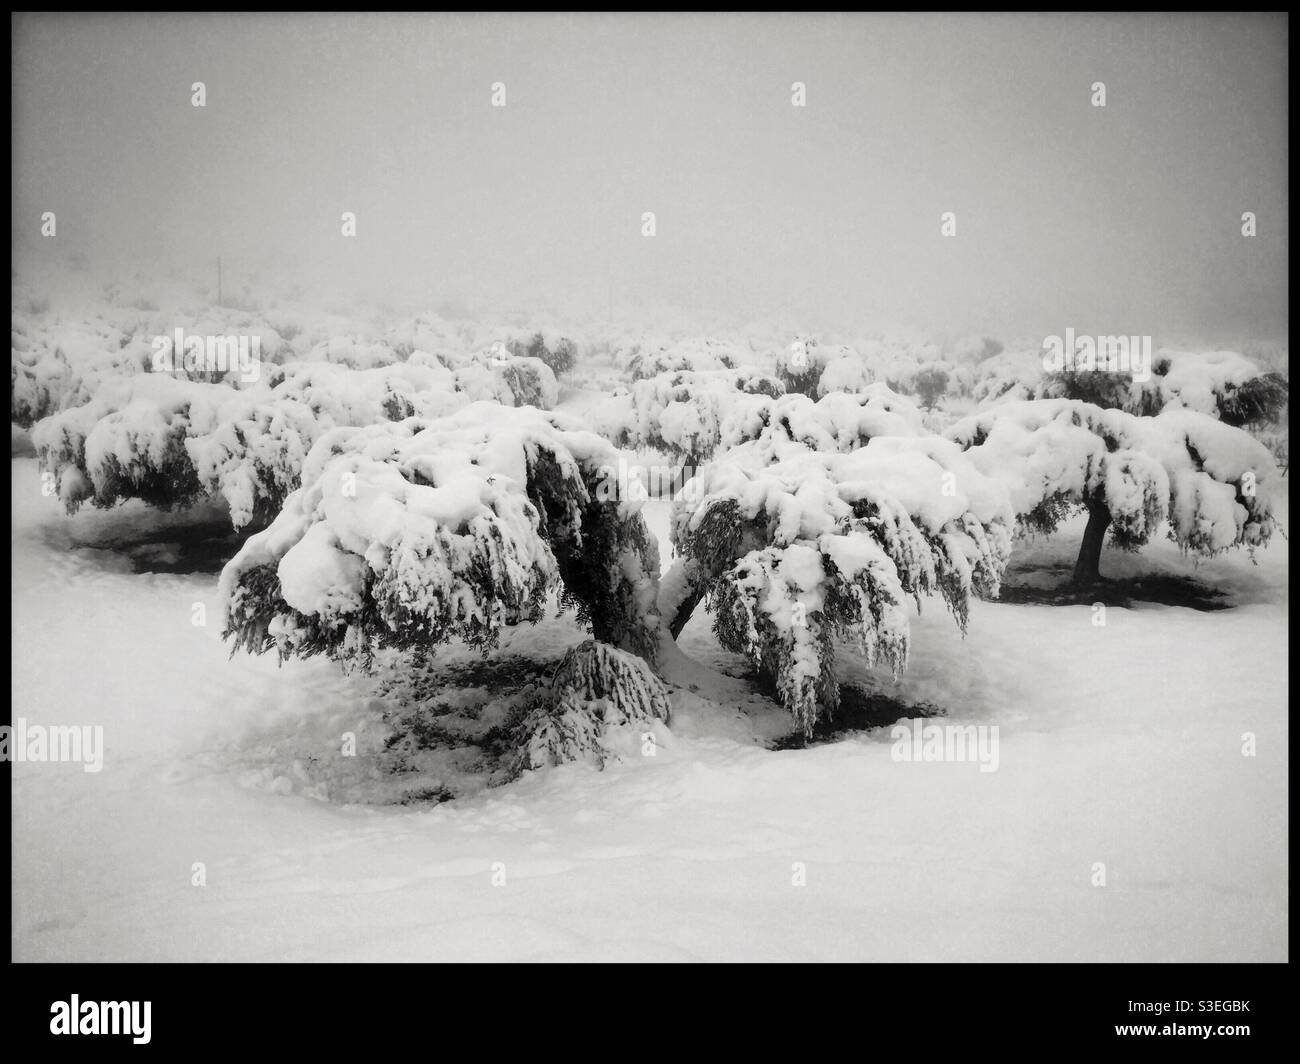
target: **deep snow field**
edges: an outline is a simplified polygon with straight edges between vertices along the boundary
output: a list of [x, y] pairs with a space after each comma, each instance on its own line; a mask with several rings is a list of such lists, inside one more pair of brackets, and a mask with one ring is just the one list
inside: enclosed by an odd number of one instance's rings
[[[969, 762], [896, 762], [888, 728], [849, 732], [803, 749], [781, 749], [790, 718], [746, 679], [744, 660], [720, 650], [701, 609], [680, 642], [702, 668], [699, 692], [674, 689], [672, 728], [659, 730], [653, 758], [632, 743], [604, 769], [568, 764], [440, 804], [411, 799], [438, 781], [427, 767], [394, 774], [374, 680], [342, 674], [333, 662], [228, 656], [216, 591], [221, 557], [193, 572], [167, 572], [192, 530], [225, 520], [219, 511], [161, 514], [135, 502], [67, 517], [57, 499], [42, 496], [36, 459], [12, 458], [13, 712], [33, 724], [102, 724], [106, 749], [100, 773], [72, 764], [13, 764], [13, 959], [22, 961], [279, 960], [1081, 960], [1106, 961], [1287, 960], [1287, 540], [1276, 536], [1256, 561], [1238, 550], [1199, 564], [1162, 539], [1134, 556], [1106, 549], [1104, 574], [1167, 573], [1201, 577], [1231, 604], [1216, 612], [1147, 604], [1109, 608], [1100, 628], [1091, 607], [974, 602], [965, 640], [937, 598], [914, 620], [911, 665], [899, 682], [840, 659], [847, 678], [910, 705], [938, 705], [952, 723], [998, 726], [997, 771]], [[1034, 585], [1065, 578], [1078, 548], [1081, 518], [1054, 537], [1019, 544], [1005, 582]], [[496, 654], [553, 655], [584, 636], [569, 617], [512, 631]], [[668, 502], [650, 501], [645, 512], [668, 566]], [[451, 647], [439, 659], [469, 663], [476, 656]], [[343, 733], [356, 735], [356, 756], [341, 756]], [[1245, 732], [1256, 736], [1257, 756], [1242, 756]], [[577, 411], [591, 398], [577, 393], [561, 404]]]

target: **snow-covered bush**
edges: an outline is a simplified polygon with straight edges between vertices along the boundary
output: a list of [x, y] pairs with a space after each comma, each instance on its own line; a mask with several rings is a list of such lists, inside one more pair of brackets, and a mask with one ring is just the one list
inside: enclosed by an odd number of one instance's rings
[[511, 401], [507, 404], [518, 407], [531, 406], [545, 410], [553, 409], [558, 399], [558, 384], [550, 367], [541, 359], [530, 357], [515, 357], [494, 366], [495, 372], [509, 394]]
[[23, 428], [29, 428], [38, 421], [59, 409], [69, 388], [71, 374], [64, 355], [60, 350], [45, 358], [29, 357], [27, 350], [20, 349], [15, 338], [11, 360], [11, 423]]
[[[1149, 417], [1167, 409], [1187, 409], [1218, 418], [1231, 426], [1260, 428], [1277, 421], [1288, 400], [1288, 383], [1279, 373], [1265, 372], [1252, 360], [1234, 351], [1196, 352], [1159, 349], [1152, 356], [1149, 376], [1139, 381], [1128, 367], [1067, 368], [1032, 376], [1035, 367], [1027, 358], [1021, 365], [1021, 388], [1001, 394], [1001, 398], [1071, 399]], [[984, 399], [1000, 398], [986, 391]]]
[[1219, 420], [1232, 426], [1256, 428], [1277, 422], [1289, 401], [1289, 382], [1278, 373], [1267, 373], [1226, 389], [1216, 397]]
[[253, 315], [226, 307], [211, 307], [197, 314], [177, 314], [95, 304], [78, 320], [64, 321], [56, 315], [14, 316], [11, 333], [11, 421], [25, 428], [44, 417], [91, 401], [103, 386], [121, 378], [166, 369], [169, 375], [239, 388], [251, 385], [235, 358], [213, 365], [188, 363], [185, 353], [171, 351], [177, 329], [186, 338], [220, 339], [222, 359], [240, 345], [260, 364], [272, 365], [292, 356], [292, 348], [274, 328]]
[[814, 402], [800, 393], [774, 398], [765, 398], [733, 407], [721, 426], [719, 445], [724, 450], [754, 440], [775, 431], [815, 451], [848, 452], [864, 446], [873, 438], [881, 436], [915, 436], [924, 434], [922, 415], [910, 399], [898, 395], [882, 383], [868, 385], [856, 393], [832, 392]]
[[[819, 396], [819, 384], [828, 365], [833, 361], [842, 360], [840, 376], [844, 373], [852, 374], [855, 382], [859, 371], [859, 357], [852, 349], [840, 346], [822, 344], [814, 337], [800, 336], [786, 346], [777, 354], [776, 371], [787, 392], [801, 394], [813, 398]], [[852, 390], [852, 387], [840, 387], [838, 377], [834, 390]]]
[[632, 501], [600, 499], [598, 489], [617, 457], [608, 442], [558, 415], [479, 402], [444, 418], [334, 429], [317, 442], [304, 465], [301, 483], [268, 529], [251, 537], [222, 573], [221, 593], [227, 609], [226, 635], [235, 646], [258, 654], [274, 648], [282, 658], [325, 652], [346, 665], [368, 667], [380, 648], [434, 646], [454, 637], [485, 650], [495, 645], [503, 626], [540, 621], [549, 595], [575, 607], [596, 638], [654, 661], [661, 637], [657, 611], [657, 548]]
[[733, 369], [747, 359], [748, 352], [726, 342], [710, 338], [692, 338], [669, 343], [647, 344], [631, 358], [629, 368], [631, 379], [635, 381], [657, 377], [663, 374], [684, 371], [712, 371]]
[[146, 371], [150, 364], [151, 346], [130, 324], [124, 329], [100, 316], [82, 322], [66, 323], [50, 320], [48, 316], [24, 318], [15, 315], [11, 332], [11, 422], [25, 428], [59, 410], [87, 401], [102, 381]]
[[515, 338], [508, 341], [506, 346], [511, 353], [519, 357], [538, 359], [546, 365], [556, 377], [571, 370], [576, 363], [576, 345], [569, 338], [561, 336], [548, 336], [540, 331], [526, 338]]
[[559, 386], [551, 369], [540, 359], [511, 354], [504, 344], [496, 342], [487, 347], [476, 347], [471, 353], [443, 353], [435, 355], [417, 350], [408, 361], [423, 365], [439, 365], [451, 368], [455, 372], [457, 390], [464, 393], [469, 401], [491, 400], [506, 406], [531, 406], [546, 410], [553, 409], [559, 398]]
[[615, 327], [611, 325], [597, 330], [589, 330], [585, 337], [586, 341], [585, 353], [589, 356], [597, 356], [621, 372], [622, 376], [630, 379], [639, 365], [635, 360], [646, 351], [661, 347], [665, 349], [669, 345], [661, 338], [653, 338], [642, 331], [625, 327]]
[[900, 333], [878, 333], [858, 341], [857, 347], [863, 360], [869, 368], [872, 381], [882, 381], [895, 391], [907, 395], [916, 394], [916, 377], [926, 366], [938, 363], [945, 365], [939, 346], [933, 339], [919, 334], [904, 332]]
[[815, 379], [806, 372], [802, 379], [802, 386], [790, 390], [815, 398], [835, 393], [857, 393], [875, 383], [884, 383], [884, 369], [883, 364], [866, 360], [858, 353], [849, 349], [820, 346], [814, 351], [824, 352], [828, 357], [832, 351], [845, 352], [826, 359]]
[[303, 462], [313, 443], [331, 428], [447, 413], [467, 403], [452, 373], [441, 366], [402, 364], [361, 371], [327, 363], [304, 363], [270, 368], [257, 388], [241, 389], [147, 373], [104, 383], [94, 400], [52, 416], [36, 424], [31, 436], [44, 468], [54, 473], [59, 495], [71, 512], [87, 501], [106, 508], [125, 498], [137, 498], [163, 509], [187, 505], [203, 494], [221, 495], [228, 502], [234, 527], [275, 514], [286, 495], [296, 487]]
[[[756, 437], [722, 452], [699, 472], [699, 491], [677, 496], [671, 532], [681, 559], [664, 579], [659, 606], [673, 635], [679, 632], [700, 600], [708, 601], [722, 646], [746, 655], [760, 671], [772, 677], [798, 728], [809, 735], [820, 713], [838, 706], [833, 647], [837, 638], [853, 638], [870, 664], [888, 664], [897, 674], [906, 664], [909, 641], [905, 599], [941, 594], [964, 632], [970, 595], [995, 597], [1008, 556], [1014, 519], [1004, 487], [978, 471], [950, 440], [917, 434], [870, 436], [865, 420], [911, 431], [900, 416], [855, 402], [860, 397], [836, 394], [815, 404], [801, 395], [776, 400]], [[857, 408], [858, 425], [843, 416]]]
[[399, 353], [385, 342], [359, 340], [350, 336], [333, 336], [314, 345], [305, 356], [308, 361], [325, 362], [356, 369], [369, 369], [391, 365], [401, 360]]
[[781, 396], [784, 390], [779, 380], [748, 369], [672, 372], [636, 381], [627, 394], [610, 398], [590, 413], [595, 427], [620, 447], [655, 448], [685, 460], [686, 466], [691, 468], [712, 455], [720, 442], [724, 422], [739, 409], [762, 405], [762, 399]]
[[1157, 414], [1163, 400], [1157, 389], [1147, 390], [1135, 384], [1129, 375], [1103, 370], [1064, 370], [1045, 374], [1038, 384], [1030, 389], [1031, 397], [1041, 399], [1061, 398], [1075, 400], [1106, 409], [1124, 409], [1143, 416]]
[[1072, 580], [1083, 585], [1099, 580], [1099, 558], [1108, 527], [1115, 545], [1132, 550], [1147, 542], [1167, 519], [1170, 537], [1186, 550], [1210, 555], [1242, 544], [1250, 548], [1267, 542], [1275, 528], [1272, 497], [1279, 474], [1268, 450], [1246, 433], [1208, 415], [1172, 408], [1150, 418], [1065, 398], [1007, 403], [961, 420], [946, 435], [964, 449], [978, 469], [1005, 484], [1021, 524], [1028, 529], [1051, 533], [1067, 515], [1085, 508], [1090, 516]]
[[1133, 397], [1123, 408], [1135, 413], [1157, 412], [1167, 408], [1187, 409], [1217, 417], [1227, 424], [1239, 427], [1258, 426], [1276, 421], [1288, 400], [1288, 384], [1280, 374], [1264, 371], [1252, 360], [1234, 351], [1188, 352], [1161, 349], [1152, 358], [1152, 380], [1132, 387]]
[[893, 391], [908, 395], [917, 393], [919, 373], [929, 372], [927, 387], [932, 389], [938, 378], [935, 373], [952, 374], [953, 364], [940, 358], [938, 346], [927, 339], [906, 335], [873, 334], [850, 346], [827, 344], [810, 337], [801, 337], [782, 350], [777, 359], [777, 372], [789, 392], [795, 392], [815, 398], [836, 392], [857, 392], [872, 384], [885, 384]]
[[928, 410], [933, 408], [941, 397], [946, 394], [949, 382], [950, 370], [946, 363], [934, 362], [923, 366], [915, 375], [915, 393], [924, 408]]
[[1041, 349], [1018, 348], [1013, 350], [1001, 351], [978, 362], [973, 368], [969, 394], [978, 404], [987, 406], [1000, 403], [1035, 398], [1043, 375], [1043, 354]]
[[220, 404], [239, 394], [222, 386], [181, 380], [161, 375], [142, 374], [113, 381], [102, 388], [97, 399], [46, 418], [33, 427], [32, 440], [45, 470], [54, 472], [58, 495], [71, 513], [88, 500], [101, 507], [110, 507], [122, 498], [133, 497], [164, 510], [187, 505], [205, 492], [186, 447], [192, 405], [208, 401]]

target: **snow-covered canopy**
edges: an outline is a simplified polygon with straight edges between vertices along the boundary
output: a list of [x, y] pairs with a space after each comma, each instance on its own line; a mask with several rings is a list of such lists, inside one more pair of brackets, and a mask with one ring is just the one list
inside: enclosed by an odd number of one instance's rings
[[452, 636], [490, 646], [503, 625], [540, 620], [547, 593], [563, 586], [589, 615], [600, 639], [646, 649], [657, 635], [654, 580], [658, 555], [631, 499], [597, 500], [597, 487], [617, 459], [608, 442], [566, 418], [528, 408], [509, 410], [495, 403], [476, 403], [444, 418], [334, 429], [320, 439], [303, 465], [303, 487], [290, 495], [270, 528], [250, 538], [222, 574], [221, 593], [228, 606], [228, 631], [238, 644], [258, 653], [274, 646], [282, 656], [326, 651], [344, 660], [365, 659], [378, 647], [440, 642]]
[[[672, 536], [683, 560], [660, 600], [671, 609], [703, 594], [711, 595], [719, 639], [776, 677], [782, 699], [802, 729], [810, 732], [821, 706], [834, 710], [838, 698], [833, 666], [833, 638], [853, 637], [869, 661], [888, 663], [897, 672], [905, 666], [909, 644], [905, 598], [941, 593], [964, 629], [970, 595], [995, 596], [1009, 553], [1014, 515], [1004, 486], [981, 473], [952, 441], [921, 434], [914, 418], [887, 408], [891, 394], [884, 388], [873, 397], [829, 396], [815, 404], [800, 395], [772, 401], [772, 412], [755, 437], [726, 450], [701, 470], [693, 490], [680, 492], [673, 511]], [[871, 430], [902, 429], [899, 435], [873, 434]]]
[[1265, 543], [1275, 529], [1271, 499], [1279, 475], [1269, 450], [1245, 432], [1209, 416], [1188, 410], [1168, 409], [1154, 417], [1142, 417], [1069, 399], [1047, 399], [1007, 403], [961, 420], [946, 435], [966, 450], [976, 469], [1006, 485], [1016, 512], [1026, 523], [1049, 531], [1060, 518], [1059, 506], [1103, 502], [1109, 509], [1117, 531], [1129, 545], [1144, 543], [1168, 519], [1170, 535], [1184, 548], [1209, 553], [1240, 545]]
[[652, 447], [699, 461], [711, 457], [722, 438], [726, 420], [762, 406], [766, 398], [783, 394], [781, 381], [750, 369], [716, 370], [669, 372], [635, 382], [628, 393], [610, 398], [592, 410], [590, 415], [596, 428], [619, 446]]

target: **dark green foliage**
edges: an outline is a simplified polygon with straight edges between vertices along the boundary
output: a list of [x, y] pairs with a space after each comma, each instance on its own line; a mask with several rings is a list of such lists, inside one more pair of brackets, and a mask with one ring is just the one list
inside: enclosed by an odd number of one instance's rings
[[549, 699], [539, 700], [514, 731], [513, 742], [517, 753], [513, 763], [516, 772], [572, 761], [588, 761], [603, 767], [607, 754], [603, 740], [608, 729], [628, 725], [644, 727], [670, 718], [671, 708], [667, 689], [642, 659], [593, 639], [572, 648], [560, 662], [552, 681]]
[[823, 368], [810, 362], [809, 366], [803, 369], [781, 366], [778, 371], [778, 376], [787, 393], [798, 393], [817, 399], [817, 388]]
[[915, 391], [925, 409], [932, 409], [939, 399], [946, 393], [949, 376], [948, 371], [936, 365], [919, 370], [915, 377]]
[[1130, 375], [1101, 369], [1089, 370], [1067, 370], [1046, 374], [1043, 379], [1041, 393], [1044, 397], [1069, 399], [1083, 401], [1105, 409], [1124, 409], [1128, 405], [1132, 380]]
[[1224, 423], [1238, 427], [1268, 423], [1276, 421], [1289, 399], [1289, 385], [1286, 379], [1276, 373], [1269, 373], [1251, 379], [1239, 386], [1230, 385], [1217, 398], [1220, 418]]
[[1080, 504], [1072, 499], [1069, 493], [1063, 491], [1054, 493], [1041, 501], [1029, 512], [1020, 516], [1020, 524], [1028, 531], [1046, 534], [1054, 532], [1061, 523], [1080, 509]]
[[500, 371], [514, 397], [514, 406], [533, 406], [543, 409], [547, 406], [542, 388], [542, 383], [534, 366], [526, 363], [510, 362], [500, 367]]

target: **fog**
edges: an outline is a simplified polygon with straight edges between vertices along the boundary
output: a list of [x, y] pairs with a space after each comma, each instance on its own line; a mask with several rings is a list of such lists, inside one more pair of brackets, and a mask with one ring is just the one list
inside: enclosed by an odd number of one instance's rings
[[[1206, 337], [1284, 337], [1287, 324], [1287, 23], [1284, 16], [774, 15], [221, 15], [16, 16], [13, 25], [13, 254], [18, 277], [79, 260], [100, 276], [211, 272], [219, 255], [229, 282], [460, 301], [485, 313], [521, 310], [607, 315], [672, 309], [718, 327], [781, 316], [820, 326], [888, 322], [927, 330], [992, 333], [1188, 333]], [[42, 239], [40, 216], [55, 211], [58, 236]], [[1258, 235], [1242, 237], [1242, 212], [1256, 212]], [[343, 211], [356, 213], [356, 237], [341, 236]], [[956, 236], [939, 234], [944, 211], [956, 214]], [[1092, 83], [1105, 82], [1106, 107], [1092, 106]], [[806, 107], [792, 106], [792, 83], [806, 84]], [[207, 106], [192, 107], [191, 84], [202, 81]], [[655, 236], [642, 235], [643, 212], [655, 213]], [[495, 82], [505, 84], [505, 107], [491, 106]]]

